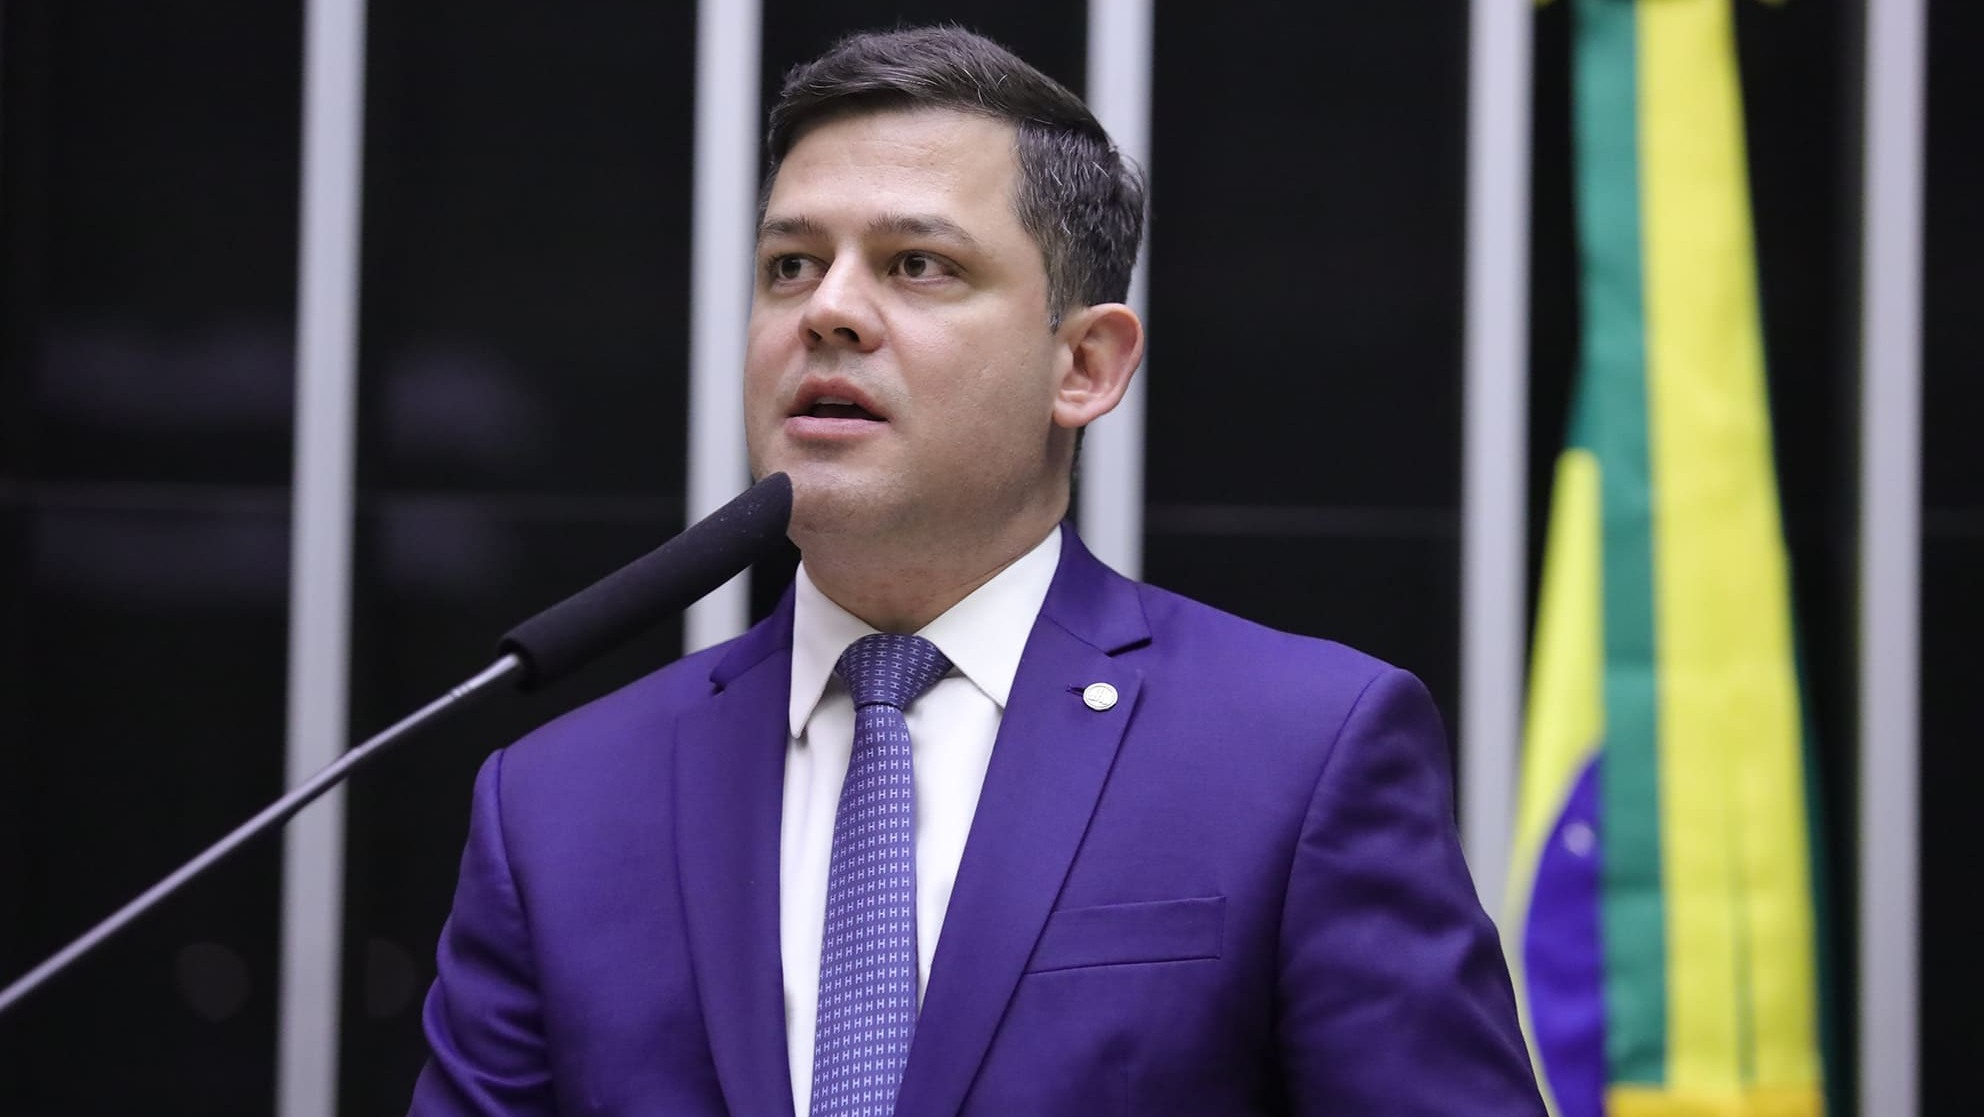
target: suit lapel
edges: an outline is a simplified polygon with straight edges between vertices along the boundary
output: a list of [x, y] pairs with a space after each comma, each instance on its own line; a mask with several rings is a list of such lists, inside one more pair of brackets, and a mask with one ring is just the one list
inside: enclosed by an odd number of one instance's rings
[[711, 674], [715, 693], [683, 715], [677, 731], [676, 840], [690, 949], [716, 1070], [730, 1111], [737, 1117], [790, 1117], [794, 1112], [787, 1055], [779, 928], [779, 843], [790, 665], [791, 595], [778, 612], [743, 637]]
[[[1065, 528], [1061, 565], [1028, 642], [1000, 728], [943, 926], [896, 1109], [901, 1114], [952, 1114], [958, 1112], [1051, 910], [1084, 835], [1139, 695], [1142, 675], [1114, 654], [1148, 641], [1148, 629], [1134, 585], [1100, 565]], [[1102, 681], [1118, 692], [1114, 705], [1098, 712], [1083, 700], [1084, 688]]]

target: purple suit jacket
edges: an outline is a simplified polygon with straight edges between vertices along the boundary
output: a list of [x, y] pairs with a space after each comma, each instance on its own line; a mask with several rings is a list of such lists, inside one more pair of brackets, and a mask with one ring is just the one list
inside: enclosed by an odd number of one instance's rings
[[[1065, 529], [1062, 558], [1011, 691], [937, 949], [896, 1110], [901, 1115], [1004, 1117], [1249, 1114], [1541, 1116], [1496, 935], [1474, 896], [1453, 827], [1448, 752], [1435, 708], [1414, 677], [1339, 645], [1272, 631], [1108, 571]], [[692, 655], [557, 720], [487, 761], [476, 782], [470, 835], [424, 1018], [433, 1053], [412, 1100], [414, 1114], [791, 1116], [779, 942], [779, 844], [792, 616], [790, 595], [777, 613], [735, 641]], [[1114, 685], [1120, 700], [1097, 712], [1081, 696], [1096, 681]]]

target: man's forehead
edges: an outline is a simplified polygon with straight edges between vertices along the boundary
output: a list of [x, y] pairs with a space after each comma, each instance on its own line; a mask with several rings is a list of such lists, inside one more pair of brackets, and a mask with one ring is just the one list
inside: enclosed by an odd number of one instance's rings
[[964, 129], [983, 135], [999, 133], [1016, 142], [1018, 127], [1011, 121], [990, 113], [957, 106], [908, 103], [866, 103], [856, 100], [842, 107], [825, 111], [801, 125], [792, 136], [780, 163], [789, 160], [807, 141], [822, 132], [858, 130], [900, 135], [935, 129]]
[[965, 184], [1013, 180], [1018, 173], [1017, 130], [1011, 123], [983, 114], [940, 108], [921, 107], [842, 113], [806, 128], [775, 169], [767, 190], [767, 201], [776, 201], [781, 188], [798, 178], [810, 190], [864, 176], [875, 176], [877, 188], [930, 184], [947, 179], [963, 179]]
[[939, 237], [977, 248], [1009, 216], [1019, 176], [1012, 125], [985, 115], [943, 109], [918, 108], [847, 114], [808, 130], [792, 148], [767, 187], [757, 238], [820, 238], [853, 234]]

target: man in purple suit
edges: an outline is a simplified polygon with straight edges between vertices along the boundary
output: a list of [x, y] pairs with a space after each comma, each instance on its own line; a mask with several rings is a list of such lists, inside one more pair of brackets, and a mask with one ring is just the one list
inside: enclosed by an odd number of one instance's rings
[[1144, 330], [1125, 298], [1143, 224], [1143, 185], [1078, 98], [995, 45], [954, 28], [855, 36], [791, 75], [771, 116], [772, 181], [764, 204], [744, 388], [753, 470], [790, 474], [802, 568], [778, 611], [741, 638], [690, 656], [558, 720], [488, 760], [476, 783], [470, 838], [425, 1017], [433, 1054], [413, 1097], [415, 1114], [1093, 1117], [1106, 1114], [1541, 1115], [1495, 933], [1477, 903], [1455, 836], [1444, 734], [1426, 692], [1412, 676], [1336, 644], [1273, 632], [1104, 569], [1064, 524], [1079, 430], [1118, 403], [1141, 356]]

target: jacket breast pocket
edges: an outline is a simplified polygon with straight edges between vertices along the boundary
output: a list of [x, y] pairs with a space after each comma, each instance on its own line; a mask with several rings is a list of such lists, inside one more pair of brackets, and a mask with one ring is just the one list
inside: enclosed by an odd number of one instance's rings
[[1220, 958], [1223, 932], [1224, 897], [1193, 898], [1096, 906], [1057, 910], [1050, 915], [1028, 964], [1027, 974], [1091, 967]]

